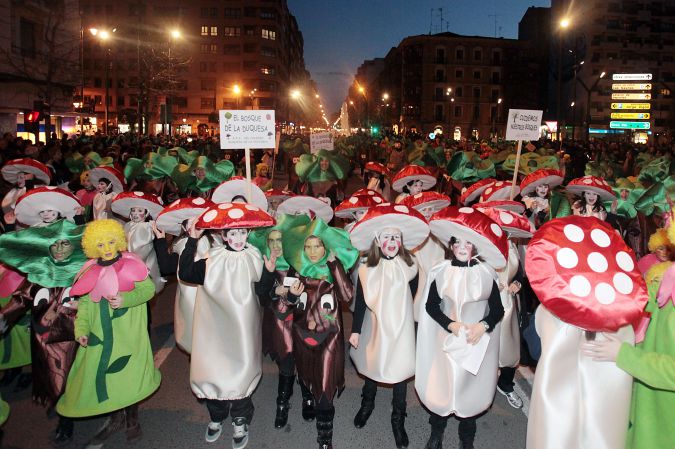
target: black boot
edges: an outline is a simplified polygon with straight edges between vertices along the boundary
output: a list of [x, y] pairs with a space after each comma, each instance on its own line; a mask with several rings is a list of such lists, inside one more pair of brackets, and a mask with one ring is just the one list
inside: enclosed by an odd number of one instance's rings
[[96, 434], [87, 444], [85, 449], [101, 447], [113, 434], [125, 428], [125, 410], [123, 409], [111, 413], [105, 420], [103, 425]]
[[3, 371], [2, 379], [0, 379], [0, 386], [8, 386], [20, 375], [22, 371], [22, 367], [14, 367], [16, 368], [11, 368]]
[[315, 407], [315, 401], [314, 397], [309, 388], [304, 385], [301, 380], [299, 383], [301, 389], [302, 395], [302, 416], [305, 421], [313, 421], [316, 417], [317, 413]]
[[74, 423], [72, 419], [60, 416], [59, 415], [59, 420], [52, 442], [52, 447], [62, 447], [69, 444], [73, 440]]
[[295, 379], [294, 375], [290, 376], [279, 374], [278, 390], [276, 414], [274, 426], [278, 429], [286, 426], [288, 419], [288, 415], [290, 407], [289, 399], [292, 396], [293, 386]]
[[444, 431], [447, 424], [448, 417], [443, 417], [432, 413], [429, 418], [429, 422], [431, 425], [431, 434], [426, 444], [425, 449], [442, 449], [442, 444]]
[[332, 449], [333, 421], [335, 410], [332, 408], [328, 410], [321, 410], [317, 411], [317, 420], [316, 424], [318, 437], [317, 440], [320, 449]]
[[477, 427], [475, 418], [467, 418], [465, 419], [460, 419], [458, 427], [458, 432], [460, 443], [460, 449], [474, 449], [474, 441]]
[[374, 405], [375, 394], [370, 391], [366, 391], [365, 387], [362, 393], [362, 397], [361, 406], [356, 415], [354, 419], [354, 426], [357, 428], [363, 428], [366, 424], [368, 420], [374, 409]]
[[125, 409], [126, 435], [126, 439], [129, 443], [137, 441], [142, 438], [142, 432], [140, 424], [138, 417], [138, 404], [135, 404], [126, 408]]
[[391, 416], [391, 421], [392, 429], [395, 440], [396, 445], [398, 449], [408, 448], [409, 443], [409, 439], [404, 427], [406, 414], [406, 409], [405, 404], [401, 405], [394, 405]]

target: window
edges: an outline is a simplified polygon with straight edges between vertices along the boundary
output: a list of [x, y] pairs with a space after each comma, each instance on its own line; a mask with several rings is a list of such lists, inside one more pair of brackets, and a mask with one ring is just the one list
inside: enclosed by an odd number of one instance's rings
[[125, 88], [125, 80], [122, 78], [117, 80], [117, 88]]
[[21, 56], [30, 58], [34, 58], [36, 54], [35, 23], [32, 22], [21, 17], [20, 24], [20, 48]]
[[244, 10], [244, 16], [247, 17], [256, 17], [257, 8], [253, 7], [245, 7]]
[[224, 8], [224, 17], [227, 18], [240, 18], [241, 16], [241, 9], [239, 8]]
[[216, 17], [217, 15], [217, 8], [213, 7], [202, 7], [201, 10], [201, 17]]
[[499, 84], [500, 82], [500, 73], [498, 72], [492, 72], [492, 76], [491, 79], [493, 84]]
[[208, 36], [209, 27], [207, 26], [201, 26], [201, 36]]
[[210, 44], [209, 47], [209, 52], [212, 54], [217, 54], [218, 50], [218, 48], [217, 44]]
[[481, 88], [479, 87], [474, 87], [473, 90], [473, 97], [477, 99], [481, 97]]
[[435, 120], [438, 121], [442, 121], [444, 120], [443, 113], [443, 105], [435, 105]]
[[458, 60], [463, 60], [464, 58], [464, 50], [462, 49], [456, 49], [455, 54], [455, 59]]
[[454, 111], [454, 116], [457, 118], [462, 117], [462, 106], [455, 106]]
[[276, 12], [273, 10], [269, 9], [261, 9], [260, 14], [260, 18], [263, 19], [269, 19], [271, 20], [276, 18]]
[[434, 99], [437, 100], [443, 100], [443, 88], [441, 87], [437, 87], [435, 88]]
[[268, 47], [261, 47], [261, 55], [263, 56], [272, 57], [276, 57], [276, 49]]
[[210, 29], [210, 35], [213, 36], [217, 36], [218, 34], [218, 27], [216, 26], [211, 26]]
[[223, 35], [227, 37], [239, 37], [241, 34], [241, 28], [239, 27], [224, 27], [223, 31]]
[[236, 62], [227, 62], [223, 63], [223, 71], [226, 72], [238, 72], [241, 70], [241, 66], [239, 61], [234, 61]]
[[491, 94], [491, 101], [493, 102], [497, 102], [499, 97], [499, 90], [497, 89], [492, 89]]
[[492, 121], [495, 121], [497, 117], [497, 107], [495, 106], [491, 106], [490, 112], [490, 116]]
[[455, 90], [455, 96], [458, 97], [462, 97], [463, 95], [463, 88], [461, 87], [457, 87]]
[[201, 90], [204, 91], [211, 91], [215, 90], [216, 86], [216, 80], [214, 79], [202, 79], [201, 82]]
[[473, 118], [474, 120], [478, 120], [480, 117], [480, 106], [478, 105], [474, 105], [473, 110]]
[[102, 87], [102, 82], [101, 78], [97, 77], [95, 78], [94, 79], [94, 87], [98, 88]]
[[188, 89], [188, 84], [187, 80], [178, 80], [176, 83], [176, 90], [182, 90], [184, 91]]
[[262, 37], [263, 39], [276, 40], [276, 32], [272, 30], [262, 28]]
[[173, 105], [180, 108], [187, 108], [187, 97], [173, 97], [172, 100]]
[[243, 66], [243, 68], [245, 71], [256, 70], [257, 66], [257, 61], [244, 61]]
[[500, 65], [501, 63], [501, 52], [496, 50], [492, 52], [492, 64], [495, 65]]
[[101, 105], [102, 103], [102, 96], [100, 95], [95, 95], [94, 98], [94, 103], [97, 105]]
[[241, 46], [239, 45], [224, 45], [223, 48], [223, 54], [228, 55], [239, 55], [241, 52]]
[[215, 62], [211, 62], [209, 65], [209, 71], [212, 72], [217, 72], [217, 63]]
[[257, 48], [257, 45], [254, 43], [246, 43], [245, 45], [244, 43], [243, 49], [244, 53], [252, 53], [256, 52]]
[[209, 52], [209, 44], [202, 43], [201, 45], [200, 43], [200, 53], [205, 54]]
[[208, 69], [208, 63], [203, 61], [199, 63], [199, 71], [202, 72], [206, 72]]
[[263, 75], [275, 75], [276, 73], [276, 71], [274, 67], [262, 66], [260, 70]]
[[255, 32], [256, 28], [255, 26], [245, 26], [244, 29], [244, 34], [247, 36], [255, 36]]
[[211, 109], [215, 108], [215, 99], [213, 98], [202, 97], [201, 100], [201, 109]]
[[445, 76], [445, 70], [441, 69], [437, 69], [436, 72], [435, 81], [438, 82], [444, 82], [446, 81]]
[[455, 74], [455, 78], [458, 79], [463, 79], [464, 75], [464, 71], [461, 69], [456, 69]]
[[437, 48], [436, 51], [436, 63], [439, 64], [445, 64], [445, 49], [443, 48]]
[[481, 78], [481, 74], [480, 70], [474, 70], [473, 73], [473, 79], [478, 80], [482, 79]]
[[125, 96], [118, 96], [117, 99], [117, 106], [125, 106]]
[[482, 50], [478, 49], [474, 50], [474, 60], [477, 61], [481, 61], [482, 59]]

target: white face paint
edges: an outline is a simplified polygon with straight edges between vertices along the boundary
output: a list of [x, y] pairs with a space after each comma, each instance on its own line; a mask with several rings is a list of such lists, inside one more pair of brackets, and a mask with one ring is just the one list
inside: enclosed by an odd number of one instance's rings
[[587, 205], [592, 206], [594, 206], [597, 202], [598, 198], [598, 194], [590, 191], [584, 191], [583, 195], [584, 194]]
[[359, 221], [366, 213], [368, 211], [361, 209], [360, 209], [353, 212], [353, 215], [355, 219], [355, 221]]
[[413, 183], [409, 188], [410, 195], [415, 195], [423, 191], [423, 182], [420, 180], [418, 180], [413, 182]]
[[538, 197], [544, 198], [548, 195], [549, 189], [549, 185], [547, 184], [543, 184], [545, 185], [540, 185], [536, 187], [536, 193]]
[[58, 218], [58, 211], [49, 209], [50, 210], [44, 210], [39, 212], [39, 216], [43, 223], [51, 223], [57, 220]]
[[383, 255], [390, 258], [395, 257], [399, 252], [400, 248], [402, 244], [402, 235], [401, 231], [395, 228], [386, 228], [379, 233], [377, 240], [378, 244]]
[[26, 177], [25, 173], [21, 172], [20, 171], [17, 175], [17, 179], [16, 184], [19, 188], [21, 188], [25, 187], [25, 182], [26, 180], [25, 175]]
[[426, 206], [418, 210], [428, 221], [432, 215], [436, 212], [434, 207], [432, 206]]
[[243, 250], [246, 244], [248, 233], [248, 229], [239, 228], [237, 229], [230, 229], [225, 232], [224, 237], [225, 241], [228, 243], [229, 247], [235, 251], [239, 251]]
[[452, 251], [455, 258], [456, 259], [461, 262], [467, 262], [471, 257], [473, 253], [474, 249], [474, 245], [466, 240], [461, 239], [457, 239], [451, 246]]
[[143, 222], [146, 218], [147, 214], [147, 210], [145, 208], [137, 207], [131, 207], [130, 210], [130, 218], [132, 222], [137, 223]]

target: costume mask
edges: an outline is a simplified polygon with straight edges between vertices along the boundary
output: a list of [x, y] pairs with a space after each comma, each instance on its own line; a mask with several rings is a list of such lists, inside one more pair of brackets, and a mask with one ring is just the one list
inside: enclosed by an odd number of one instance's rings
[[378, 246], [379, 246], [382, 253], [385, 257], [392, 258], [396, 256], [399, 252], [400, 248], [402, 244], [402, 235], [400, 230], [393, 228], [385, 228], [379, 235], [377, 239]]
[[74, 249], [70, 241], [66, 239], [56, 240], [49, 248], [49, 251], [51, 256], [54, 261], [58, 262], [62, 262], [68, 259], [73, 253]]
[[97, 257], [105, 261], [111, 260], [115, 258], [118, 254], [117, 247], [117, 238], [114, 236], [107, 238], [101, 237], [96, 243], [97, 253]]
[[247, 229], [240, 228], [238, 229], [230, 229], [225, 232], [224, 237], [225, 240], [231, 249], [235, 251], [239, 251], [243, 250], [246, 244], [248, 233]]
[[322, 241], [316, 237], [311, 237], [306, 240], [304, 247], [304, 252], [311, 262], [315, 263], [320, 261], [325, 255], [326, 251]]

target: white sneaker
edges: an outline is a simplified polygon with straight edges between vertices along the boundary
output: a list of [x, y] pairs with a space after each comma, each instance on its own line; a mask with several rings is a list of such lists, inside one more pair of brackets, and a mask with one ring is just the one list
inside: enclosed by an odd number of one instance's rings
[[218, 440], [222, 432], [222, 422], [210, 422], [207, 427], [205, 435], [205, 440], [210, 443], [214, 442]]
[[232, 426], [233, 424], [232, 447], [234, 449], [243, 449], [247, 446], [249, 435], [248, 425], [245, 418], [241, 417], [233, 418]]
[[503, 391], [498, 385], [496, 390], [501, 394], [505, 396], [510, 406], [516, 409], [519, 409], [523, 407], [523, 401], [515, 391], [507, 392]]

